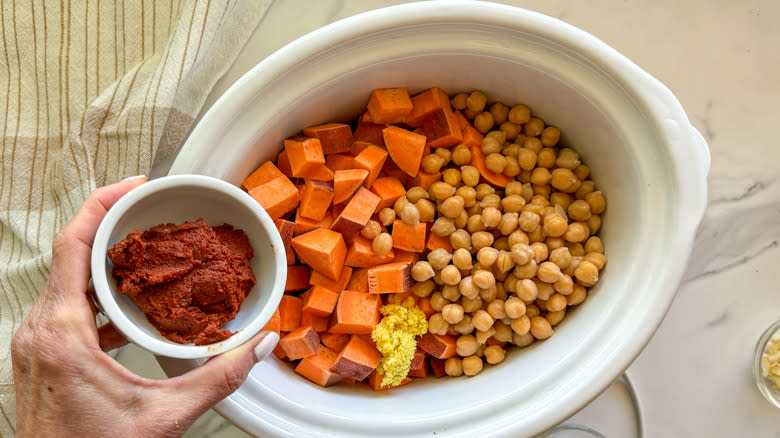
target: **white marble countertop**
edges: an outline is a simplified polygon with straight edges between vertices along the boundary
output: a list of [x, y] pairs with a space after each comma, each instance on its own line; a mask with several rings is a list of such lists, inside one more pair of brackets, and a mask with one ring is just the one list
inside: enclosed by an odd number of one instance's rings
[[[766, 403], [754, 386], [751, 375], [753, 347], [762, 331], [780, 316], [780, 292], [775, 271], [780, 252], [780, 147], [777, 140], [780, 54], [780, 1], [756, 0], [739, 2], [700, 0], [659, 0], [651, 2], [641, 0], [543, 1], [510, 0], [506, 3], [551, 15], [583, 29], [610, 44], [667, 85], [681, 101], [694, 125], [704, 134], [711, 148], [712, 164], [709, 179], [709, 208], [699, 231], [689, 268], [672, 306], [657, 333], [628, 371], [642, 404], [645, 436], [780, 437], [780, 411]], [[301, 35], [343, 17], [400, 2], [384, 0], [276, 0], [233, 67], [217, 85], [205, 105], [204, 112], [226, 88], [259, 60]], [[593, 427], [608, 436], [635, 436], [630, 400], [620, 385], [615, 384], [569, 421]], [[212, 412], [201, 418], [185, 436], [194, 437], [242, 437], [247, 435]], [[118, 359], [136, 371], [149, 376], [163, 376], [153, 357], [132, 346], [121, 351]]]

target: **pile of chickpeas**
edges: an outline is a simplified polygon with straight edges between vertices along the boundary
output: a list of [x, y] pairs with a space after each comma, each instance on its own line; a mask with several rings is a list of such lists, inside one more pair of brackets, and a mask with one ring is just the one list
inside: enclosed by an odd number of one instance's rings
[[[485, 362], [492, 365], [503, 362], [508, 346], [524, 347], [553, 335], [555, 326], [563, 320], [568, 309], [583, 302], [607, 261], [598, 233], [607, 202], [590, 177], [590, 170], [575, 150], [557, 145], [562, 132], [534, 115], [526, 104], [509, 107], [501, 103], [487, 104], [487, 97], [480, 91], [458, 94], [451, 98], [452, 107], [461, 111], [484, 136], [481, 146], [487, 169], [513, 179], [502, 188], [481, 180], [479, 170], [471, 164], [471, 149], [462, 143], [451, 149], [438, 148], [422, 158], [421, 169], [428, 173], [441, 172], [441, 179], [426, 188], [413, 186], [392, 207], [379, 211], [378, 218], [382, 225], [389, 226], [398, 218], [406, 223], [432, 222], [429, 232], [448, 238], [453, 250], [435, 249], [411, 268], [414, 295], [428, 298], [435, 313], [429, 317], [429, 333], [457, 336], [457, 356], [445, 360], [445, 373], [451, 376], [473, 376], [481, 372]], [[392, 247], [392, 237], [375, 221], [370, 221], [361, 233], [372, 240], [374, 252], [384, 256]]]

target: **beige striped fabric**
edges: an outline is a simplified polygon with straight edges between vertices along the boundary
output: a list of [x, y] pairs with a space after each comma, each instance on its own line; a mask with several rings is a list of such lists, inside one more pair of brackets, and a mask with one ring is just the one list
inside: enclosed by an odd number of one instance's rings
[[133, 175], [148, 174], [155, 164], [172, 156], [185, 138], [215, 81], [225, 73], [273, 0], [101, 0], [21, 1], [5, 0], [0, 11], [0, 129], [2, 133], [0, 180], [0, 437], [14, 436], [15, 402], [9, 345], [12, 335], [32, 305], [48, 277], [52, 239], [93, 189]]

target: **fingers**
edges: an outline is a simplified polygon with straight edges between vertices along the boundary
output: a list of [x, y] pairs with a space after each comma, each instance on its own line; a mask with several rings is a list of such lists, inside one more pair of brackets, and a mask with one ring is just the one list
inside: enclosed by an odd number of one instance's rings
[[124, 346], [128, 343], [127, 339], [117, 330], [113, 324], [108, 323], [98, 328], [98, 333], [99, 345], [102, 350], [107, 352], [114, 349]]
[[146, 181], [145, 177], [141, 176], [128, 179], [121, 182], [100, 188], [92, 192], [68, 224], [55, 237], [53, 245], [51, 283], [55, 291], [60, 294], [65, 294], [66, 299], [74, 296], [83, 295], [86, 290], [89, 277], [90, 267], [91, 246], [100, 223], [110, 207], [120, 198], [129, 191]]
[[233, 350], [212, 358], [203, 365], [175, 378], [169, 380], [171, 395], [177, 402], [173, 405], [179, 408], [177, 415], [181, 418], [197, 418], [220, 401], [235, 391], [246, 379], [251, 369], [256, 363], [265, 359], [272, 351], [278, 343], [279, 337], [275, 332], [263, 331], [249, 341]]

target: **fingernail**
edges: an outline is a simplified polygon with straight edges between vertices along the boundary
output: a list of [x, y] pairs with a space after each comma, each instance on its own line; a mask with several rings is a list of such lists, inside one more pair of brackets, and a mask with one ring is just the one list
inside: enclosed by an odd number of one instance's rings
[[141, 178], [146, 179], [146, 175], [142, 175], [131, 176], [124, 179], [119, 182], [123, 182], [127, 181]]
[[273, 350], [276, 346], [279, 340], [279, 335], [274, 332], [268, 331], [262, 335], [262, 338], [259, 343], [254, 349], [253, 351], [256, 363], [265, 359]]

